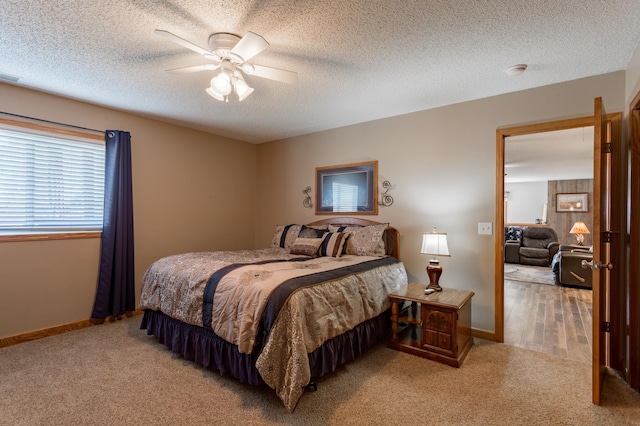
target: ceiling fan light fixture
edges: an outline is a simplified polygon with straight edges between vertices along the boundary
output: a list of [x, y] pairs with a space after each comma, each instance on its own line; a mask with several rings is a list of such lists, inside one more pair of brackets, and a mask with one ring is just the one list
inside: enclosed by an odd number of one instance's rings
[[232, 91], [231, 79], [229, 75], [225, 71], [221, 71], [218, 75], [214, 76], [211, 80], [211, 89], [223, 96], [227, 95]]
[[527, 66], [526, 64], [518, 64], [511, 66], [505, 70], [505, 71], [507, 75], [512, 77], [520, 75], [526, 70]]
[[225, 97], [221, 95], [214, 90], [213, 91], [212, 87], [208, 87], [206, 90], [206, 93], [210, 95], [212, 97], [220, 101], [225, 101]]
[[242, 79], [237, 79], [234, 87], [240, 101], [244, 100], [247, 97], [254, 91], [254, 89], [248, 86], [246, 82]]
[[271, 67], [251, 64], [246, 62], [269, 47], [269, 43], [260, 35], [250, 32], [241, 37], [235, 34], [222, 32], [212, 34], [209, 38], [209, 50], [204, 49], [167, 31], [161, 30], [154, 30], [155, 34], [201, 55], [214, 63], [178, 68], [166, 71], [178, 74], [182, 74], [202, 71], [219, 70], [210, 81], [210, 86], [204, 90], [213, 98], [228, 103], [228, 96], [233, 90], [238, 96], [239, 101], [243, 100], [255, 90], [244, 81], [243, 73], [290, 84], [297, 82], [297, 73]]

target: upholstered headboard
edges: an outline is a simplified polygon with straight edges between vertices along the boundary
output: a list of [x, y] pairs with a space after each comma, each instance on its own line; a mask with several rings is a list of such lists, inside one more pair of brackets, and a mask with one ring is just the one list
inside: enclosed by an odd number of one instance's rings
[[[378, 222], [367, 219], [352, 217], [333, 217], [323, 219], [307, 224], [309, 226], [327, 225], [344, 226], [369, 226], [382, 224]], [[383, 236], [385, 244], [386, 254], [394, 257], [400, 260], [399, 253], [399, 231], [395, 228], [388, 225]]]

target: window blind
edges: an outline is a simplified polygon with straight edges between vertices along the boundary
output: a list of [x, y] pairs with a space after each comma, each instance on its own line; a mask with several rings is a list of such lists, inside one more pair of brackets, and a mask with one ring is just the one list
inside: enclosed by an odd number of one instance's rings
[[0, 234], [40, 233], [74, 231], [94, 231], [102, 229], [105, 151], [104, 142], [100, 143], [95, 140], [0, 125]]

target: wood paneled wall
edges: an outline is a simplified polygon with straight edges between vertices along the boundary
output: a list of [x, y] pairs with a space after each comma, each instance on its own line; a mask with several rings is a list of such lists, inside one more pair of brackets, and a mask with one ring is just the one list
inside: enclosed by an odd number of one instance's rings
[[[577, 179], [575, 180], [560, 180], [548, 182], [548, 204], [547, 221], [548, 225], [554, 229], [558, 235], [559, 242], [562, 244], [576, 244], [576, 236], [568, 233], [576, 221], [583, 221], [589, 230], [593, 231], [593, 179]], [[588, 212], [556, 212], [556, 193], [588, 193]], [[593, 234], [586, 234], [584, 240], [584, 246], [592, 246]]]

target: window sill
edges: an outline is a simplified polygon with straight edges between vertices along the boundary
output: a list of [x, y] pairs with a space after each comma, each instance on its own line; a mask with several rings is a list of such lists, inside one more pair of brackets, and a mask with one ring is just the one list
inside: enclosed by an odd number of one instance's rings
[[76, 232], [60, 233], [38, 234], [7, 235], [0, 235], [0, 243], [5, 242], [13, 242], [36, 241], [64, 240], [73, 239], [80, 239], [101, 238], [102, 232], [97, 231], [95, 232]]

